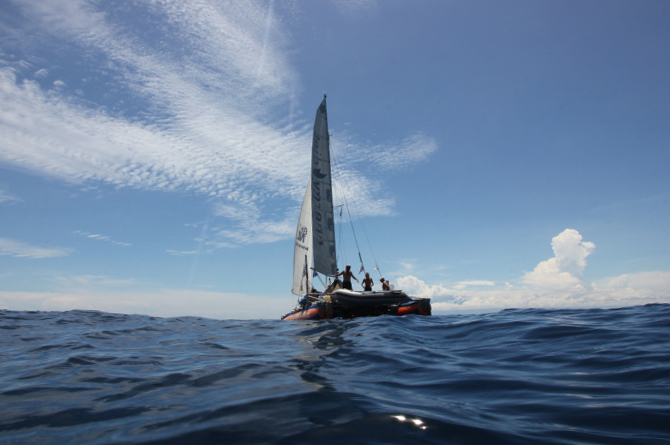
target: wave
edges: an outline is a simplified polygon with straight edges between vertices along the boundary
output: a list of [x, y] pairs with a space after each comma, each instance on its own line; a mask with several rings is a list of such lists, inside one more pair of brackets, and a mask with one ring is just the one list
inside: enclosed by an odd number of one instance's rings
[[392, 317], [298, 322], [217, 320], [191, 317], [161, 318], [90, 311], [48, 312], [0, 311], [0, 374], [3, 384], [0, 393], [0, 433], [6, 443], [189, 443], [332, 443], [345, 441], [363, 443], [670, 443], [670, 354], [670, 305], [659, 304], [615, 309], [562, 310], [512, 309], [492, 314], [421, 317]]

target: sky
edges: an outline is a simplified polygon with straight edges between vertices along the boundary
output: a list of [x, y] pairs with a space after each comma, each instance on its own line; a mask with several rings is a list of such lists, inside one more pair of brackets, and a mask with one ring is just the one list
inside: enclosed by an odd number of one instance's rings
[[670, 1], [516, 0], [501, 2], [490, 0], [190, 1], [0, 0], [0, 308], [15, 310], [92, 310], [171, 317], [188, 315], [224, 319], [278, 318], [293, 308], [297, 297], [291, 294], [293, 244], [301, 202], [308, 181], [313, 117], [326, 92], [335, 172], [335, 206], [346, 202], [350, 211], [337, 218], [338, 262], [359, 271], [358, 242], [366, 270], [377, 280], [380, 272], [395, 286], [412, 295], [432, 298], [434, 313], [529, 308], [613, 307], [670, 301]]

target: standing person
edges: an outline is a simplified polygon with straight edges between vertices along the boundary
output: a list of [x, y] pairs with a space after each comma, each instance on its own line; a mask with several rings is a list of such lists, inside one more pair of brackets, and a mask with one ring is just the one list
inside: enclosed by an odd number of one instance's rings
[[362, 283], [363, 289], [364, 287], [364, 291], [368, 292], [372, 291], [372, 287], [374, 284], [374, 282], [372, 278], [371, 279], [369, 273], [366, 272], [365, 277]]
[[383, 276], [382, 278], [381, 276], [380, 281], [382, 284], [382, 290], [387, 291], [391, 290], [390, 289], [390, 285], [388, 281], [387, 282]]
[[343, 288], [345, 289], [352, 290], [352, 287], [351, 278], [356, 279], [354, 280], [359, 281], [353, 274], [351, 271], [351, 266], [347, 265], [345, 270], [341, 272], [334, 275], [333, 277], [337, 277], [341, 275], [343, 278]]

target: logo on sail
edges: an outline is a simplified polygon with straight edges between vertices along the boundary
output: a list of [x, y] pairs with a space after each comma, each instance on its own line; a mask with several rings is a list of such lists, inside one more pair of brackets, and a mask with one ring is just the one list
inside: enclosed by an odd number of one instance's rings
[[303, 226], [301, 226], [297, 233], [296, 238], [298, 242], [304, 243], [306, 239], [308, 232], [308, 231], [307, 227]]

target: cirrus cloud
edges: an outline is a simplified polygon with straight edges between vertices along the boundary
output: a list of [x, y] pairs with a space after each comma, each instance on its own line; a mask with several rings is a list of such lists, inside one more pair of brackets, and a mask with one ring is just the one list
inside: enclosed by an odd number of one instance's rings
[[54, 248], [48, 248], [35, 246], [20, 241], [4, 238], [0, 238], [0, 256], [10, 256], [20, 258], [42, 259], [67, 256], [74, 252], [74, 249], [58, 247]]
[[[228, 246], [290, 238], [292, 231], [285, 228], [286, 214], [277, 215], [275, 208], [295, 209], [290, 218], [296, 218], [309, 171], [311, 119], [293, 120], [294, 100], [300, 79], [290, 62], [290, 32], [273, 2], [263, 4], [249, 0], [223, 4], [205, 0], [189, 2], [135, 2], [120, 14], [118, 5], [84, 0], [55, 0], [47, 2], [12, 2], [24, 21], [20, 27], [7, 20], [0, 20], [0, 35], [12, 35], [0, 57], [0, 134], [0, 164], [80, 185], [101, 184], [143, 190], [194, 192], [215, 205], [225, 205], [237, 212], [256, 208], [249, 231], [235, 221], [219, 232], [217, 246]], [[337, 200], [342, 190], [352, 196], [355, 190], [367, 204], [359, 216], [390, 215], [395, 202], [382, 182], [360, 171], [355, 164], [341, 165], [342, 188], [333, 190]], [[437, 149], [434, 139], [417, 133], [396, 144], [390, 143], [380, 164], [392, 168], [422, 161]], [[360, 159], [378, 152], [375, 146], [362, 149]], [[27, 55], [25, 61], [3, 56], [14, 53]], [[72, 58], [67, 65], [60, 61], [62, 53]], [[134, 17], [143, 17], [138, 27]], [[53, 55], [48, 48], [59, 48]]]
[[19, 198], [1, 189], [0, 190], [0, 203], [7, 202], [16, 202], [21, 201]]

